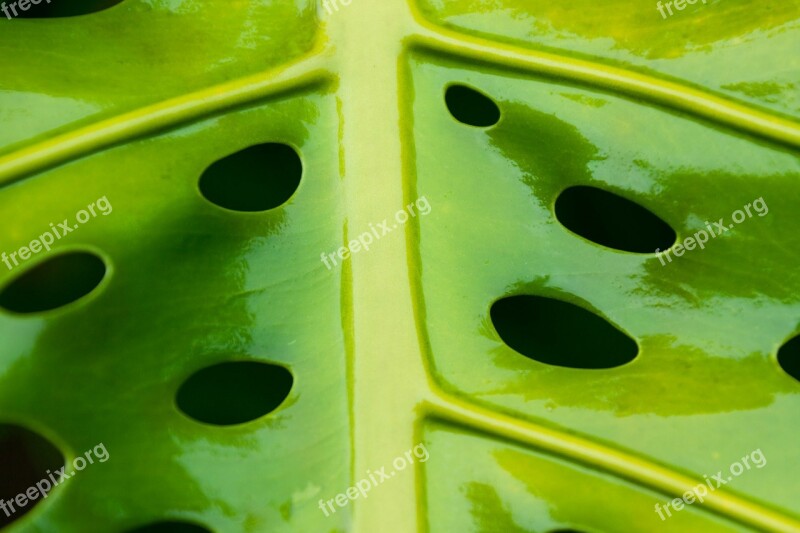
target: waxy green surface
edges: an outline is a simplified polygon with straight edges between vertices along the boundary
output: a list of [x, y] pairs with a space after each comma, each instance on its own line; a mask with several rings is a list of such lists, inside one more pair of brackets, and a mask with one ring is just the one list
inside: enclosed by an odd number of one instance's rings
[[[776, 349], [800, 330], [800, 278], [797, 274], [800, 80], [800, 5], [796, 2], [710, 2], [663, 20], [650, 2], [574, 3], [568, 8], [513, 0], [404, 3], [398, 0], [357, 0], [329, 14], [309, 1], [129, 0], [107, 11], [69, 19], [0, 21], [0, 251], [11, 252], [104, 195], [115, 209], [59, 241], [53, 251], [93, 250], [106, 260], [110, 272], [92, 295], [58, 310], [29, 317], [0, 312], [0, 422], [23, 424], [52, 440], [70, 458], [103, 441], [111, 459], [82, 471], [8, 530], [23, 532], [119, 532], [157, 520], [186, 519], [218, 532], [340, 531], [542, 531], [570, 527], [589, 531], [800, 530], [799, 383], [778, 367]], [[593, 310], [636, 339], [641, 353], [629, 364], [605, 371], [544, 366], [505, 347], [488, 318], [492, 302], [514, 293], [554, 296]], [[552, 209], [559, 192], [572, 185], [595, 185], [633, 200], [670, 224], [682, 239], [762, 196], [770, 210], [662, 267], [655, 255], [613, 251], [581, 238], [559, 224]], [[255, 360], [286, 366], [295, 377], [292, 392], [279, 410], [246, 424], [218, 428], [191, 420], [175, 407], [175, 392], [198, 369], [230, 360]], [[266, 141], [287, 143], [299, 151], [305, 168], [299, 189], [285, 205], [265, 213], [236, 213], [206, 202], [196, 187], [204, 168], [235, 151]], [[653, 509], [759, 448], [768, 460], [663, 523]], [[330, 271], [319, 260], [424, 194], [432, 209]], [[431, 456], [326, 518], [318, 506], [422, 441]], [[445, 106], [444, 90], [451, 83], [468, 84], [494, 99], [503, 114], [498, 125], [482, 130], [455, 121]], [[0, 271], [0, 285], [8, 284], [27, 267]]]

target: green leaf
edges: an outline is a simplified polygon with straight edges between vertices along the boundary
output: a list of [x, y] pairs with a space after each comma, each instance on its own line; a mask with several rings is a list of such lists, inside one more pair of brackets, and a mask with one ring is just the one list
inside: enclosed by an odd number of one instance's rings
[[[0, 241], [0, 446], [6, 503], [51, 471], [62, 453], [72, 478], [7, 519], [18, 532], [212, 531], [216, 532], [371, 531], [793, 531], [800, 529], [800, 466], [796, 459], [800, 374], [800, 283], [796, 267], [800, 125], [800, 4], [776, 0], [696, 2], [664, 18], [653, 3], [521, 0], [334, 1], [126, 0], [120, 3], [87, 1], [34, 18], [0, 19], [0, 210], [5, 216]], [[75, 462], [101, 444], [109, 454], [78, 472]], [[698, 486], [710, 486], [700, 503], [668, 504]], [[719, 488], [706, 482], [719, 473], [731, 477]]]

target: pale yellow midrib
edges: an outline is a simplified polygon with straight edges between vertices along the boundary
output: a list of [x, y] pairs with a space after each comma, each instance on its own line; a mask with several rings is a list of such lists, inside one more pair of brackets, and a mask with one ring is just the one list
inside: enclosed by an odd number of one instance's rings
[[[409, 288], [408, 257], [404, 231], [401, 227], [374, 243], [371, 249], [353, 255], [341, 281], [351, 285], [352, 308], [341, 311], [351, 313], [355, 339], [352, 351], [348, 356], [353, 419], [352, 438], [353, 449], [352, 482], [365, 477], [367, 471], [390, 465], [392, 460], [416, 445], [417, 404], [430, 395], [426, 373], [419, 350], [408, 351], [408, 346], [417, 346], [415, 313]], [[342, 101], [344, 164], [346, 174], [343, 181], [347, 205], [347, 229], [350, 238], [369, 230], [369, 226], [390, 218], [408, 202], [404, 202], [403, 155], [400, 134], [399, 69], [405, 37], [416, 27], [403, 1], [353, 0], [352, 4], [327, 17], [326, 29], [335, 48], [332, 69], [340, 74], [338, 96]], [[418, 472], [413, 466], [373, 489], [366, 500], [358, 499], [352, 503], [353, 531], [367, 533], [379, 531], [407, 533], [422, 530], [418, 520]]]

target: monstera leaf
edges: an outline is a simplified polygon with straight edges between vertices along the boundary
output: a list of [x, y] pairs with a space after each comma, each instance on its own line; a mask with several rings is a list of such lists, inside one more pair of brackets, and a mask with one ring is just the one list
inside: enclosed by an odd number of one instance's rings
[[46, 0], [37, 4], [17, 0], [14, 15], [0, 19], [0, 253], [0, 463], [0, 519], [14, 532], [533, 531], [800, 531], [798, 436], [800, 382], [800, 276], [797, 271], [800, 175], [800, 3], [783, 0], [709, 0], [656, 3], [522, 0], [240, 0]]

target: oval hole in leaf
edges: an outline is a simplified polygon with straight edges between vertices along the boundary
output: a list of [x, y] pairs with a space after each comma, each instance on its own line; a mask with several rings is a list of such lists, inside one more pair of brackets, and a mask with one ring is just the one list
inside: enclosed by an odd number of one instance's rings
[[201, 526], [188, 522], [164, 521], [143, 526], [129, 531], [129, 533], [211, 533], [211, 530]]
[[[85, 15], [102, 11], [112, 7], [123, 2], [125, 0], [51, 0], [48, 4], [48, 0], [42, 0], [38, 5], [30, 4], [30, 8], [24, 12], [19, 6], [18, 1], [16, 7], [18, 18], [36, 19], [34, 18], [59, 18]], [[7, 0], [5, 4], [11, 4], [11, 0]]]
[[[29, 487], [35, 487], [37, 483], [44, 479], [50, 482], [49, 473], [54, 473], [65, 464], [64, 456], [55, 446], [42, 436], [23, 427], [11, 424], [0, 424], [0, 494], [0, 498], [5, 499], [8, 505], [13, 503], [14, 512], [9, 508], [10, 516], [6, 516], [6, 512], [0, 512], [0, 528], [10, 524], [31, 511], [34, 506], [45, 500], [40, 496], [35, 500], [30, 501], [24, 508], [11, 501], [18, 494], [25, 493]], [[48, 487], [42, 483], [41, 488], [49, 494]]]
[[57, 255], [34, 266], [13, 280], [0, 293], [0, 307], [16, 313], [33, 313], [51, 310], [67, 305], [89, 294], [100, 284], [106, 274], [106, 266], [102, 259], [94, 253], [82, 252], [70, 252]]
[[266, 143], [249, 147], [216, 161], [205, 170], [199, 181], [199, 189], [205, 198], [218, 206], [235, 211], [251, 212], [264, 211], [278, 207], [288, 201], [299, 186], [303, 170], [302, 162], [297, 152], [290, 146], [280, 143]]
[[465, 124], [478, 127], [487, 127], [496, 124], [500, 118], [500, 110], [496, 103], [480, 92], [464, 85], [453, 85], [447, 88], [445, 95], [445, 101], [449, 111], [456, 120]]
[[179, 389], [176, 398], [177, 405], [188, 416], [201, 422], [217, 425], [233, 425], [252, 421], [277, 409], [289, 395], [293, 382], [292, 374], [283, 367], [266, 363], [246, 361], [221, 363], [200, 370], [187, 379]]
[[798, 335], [786, 342], [778, 351], [778, 361], [782, 369], [795, 379], [800, 381], [800, 335]]
[[574, 186], [563, 191], [556, 200], [555, 211], [557, 219], [569, 230], [595, 243], [614, 249], [637, 253], [653, 253], [657, 250], [666, 250], [674, 244], [677, 237], [676, 233], [668, 224], [645, 208], [627, 199], [599, 188], [587, 186]]
[[581, 307], [559, 300], [539, 296], [519, 295], [501, 299], [493, 304], [490, 313], [493, 325], [504, 342], [510, 347], [524, 356], [543, 363], [570, 368], [599, 369], [616, 367], [632, 361], [639, 352], [636, 342], [604, 319]]

